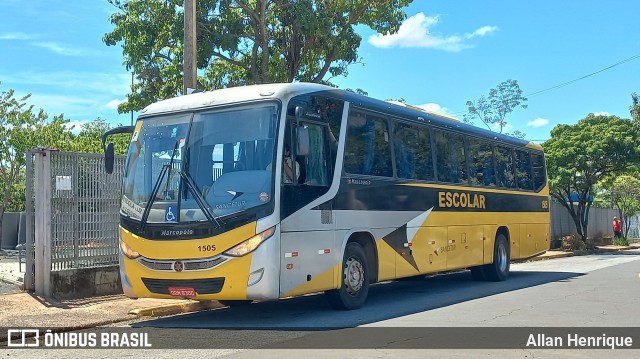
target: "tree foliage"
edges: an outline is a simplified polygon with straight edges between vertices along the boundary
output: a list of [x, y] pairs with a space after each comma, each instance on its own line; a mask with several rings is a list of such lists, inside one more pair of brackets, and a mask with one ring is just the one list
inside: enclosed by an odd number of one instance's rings
[[[479, 120], [484, 123], [489, 130], [493, 130], [493, 128], [497, 126], [501, 134], [507, 125], [506, 117], [518, 107], [526, 109], [528, 105], [524, 104], [528, 99], [523, 96], [517, 80], [508, 79], [499, 84], [496, 88], [490, 89], [488, 96], [481, 96], [477, 101], [467, 101], [468, 113], [464, 115], [463, 119], [465, 123], [473, 124], [473, 120]], [[520, 138], [524, 138], [525, 134], [517, 130], [508, 135]]]
[[[302, 81], [306, 82], [327, 83], [333, 77], [346, 75], [348, 66], [358, 62], [357, 50], [362, 39], [355, 31], [355, 26], [364, 25], [379, 33], [396, 32], [406, 15], [402, 9], [414, 0], [196, 0], [197, 66], [200, 71], [199, 88], [213, 89], [249, 84]], [[118, 109], [121, 113], [140, 109], [157, 100], [178, 95], [182, 90], [183, 39], [183, 0], [107, 0], [119, 10], [110, 17], [115, 29], [103, 36], [103, 41], [110, 46], [123, 43], [124, 64], [135, 72], [138, 79], [127, 99]]]
[[634, 94], [631, 94], [632, 100], [632, 104], [630, 107], [630, 113], [634, 122], [637, 126], [640, 126], [640, 98], [636, 93], [632, 93]]
[[30, 95], [19, 98], [15, 97], [14, 90], [0, 92], [0, 187], [1, 191], [0, 206], [0, 227], [4, 213], [8, 208], [15, 210], [24, 205], [24, 172], [26, 165], [26, 152], [32, 148], [43, 147], [63, 149], [69, 149], [72, 139], [72, 134], [66, 127], [68, 121], [64, 119], [63, 115], [56, 116], [48, 122], [48, 116], [42, 109], [36, 111], [26, 103]]
[[[103, 119], [97, 119], [83, 125], [78, 135], [74, 136], [72, 148], [74, 152], [93, 153], [103, 154], [104, 150], [102, 146], [102, 135], [112, 127]], [[130, 134], [116, 134], [109, 137], [109, 141], [114, 143], [115, 154], [125, 155], [127, 151], [131, 136]]]
[[[590, 198], [594, 193], [594, 186], [605, 177], [625, 173], [629, 165], [640, 161], [640, 137], [638, 128], [631, 125], [631, 121], [614, 116], [598, 116], [590, 114], [575, 125], [558, 125], [551, 132], [551, 138], [543, 144], [546, 156], [551, 195], [568, 210], [576, 226], [578, 234], [586, 241], [587, 235], [588, 214], [591, 206]], [[572, 201], [572, 194], [577, 195], [578, 202]]]
[[628, 175], [622, 175], [615, 179], [610, 190], [613, 202], [620, 214], [620, 216], [623, 225], [624, 237], [627, 238], [629, 227], [627, 224], [629, 219], [639, 213], [640, 213], [640, 180], [636, 177]]

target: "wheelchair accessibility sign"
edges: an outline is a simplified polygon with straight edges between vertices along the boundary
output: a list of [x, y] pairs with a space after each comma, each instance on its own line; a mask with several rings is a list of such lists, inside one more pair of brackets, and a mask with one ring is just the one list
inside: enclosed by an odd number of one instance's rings
[[168, 222], [177, 222], [177, 206], [167, 206], [165, 212], [165, 221]]

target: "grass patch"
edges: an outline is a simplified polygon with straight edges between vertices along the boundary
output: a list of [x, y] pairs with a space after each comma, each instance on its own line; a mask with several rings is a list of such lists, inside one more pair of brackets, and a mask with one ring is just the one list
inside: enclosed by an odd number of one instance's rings
[[625, 238], [617, 238], [613, 240], [613, 245], [620, 246], [629, 246], [629, 243], [627, 239]]

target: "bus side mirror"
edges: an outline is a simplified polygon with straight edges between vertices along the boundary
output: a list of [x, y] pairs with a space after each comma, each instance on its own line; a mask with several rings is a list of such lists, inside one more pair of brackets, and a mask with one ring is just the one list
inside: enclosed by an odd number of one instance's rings
[[109, 142], [105, 148], [105, 158], [104, 156], [105, 164], [105, 171], [108, 175], [113, 173], [114, 163], [114, 144]]
[[102, 135], [102, 145], [104, 149], [105, 153], [105, 172], [110, 175], [113, 171], [115, 157], [114, 152], [114, 147], [113, 143], [106, 144], [107, 137], [113, 134], [126, 133], [133, 133], [135, 128], [134, 126], [119, 126], [121, 127], [114, 128], [107, 131]]

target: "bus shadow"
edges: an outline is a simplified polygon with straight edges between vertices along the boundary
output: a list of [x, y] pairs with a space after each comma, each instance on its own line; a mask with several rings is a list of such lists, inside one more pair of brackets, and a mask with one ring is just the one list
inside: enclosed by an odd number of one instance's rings
[[474, 282], [469, 271], [461, 271], [452, 273], [425, 277], [412, 278], [407, 280], [378, 283], [370, 287], [368, 300], [361, 309], [350, 311], [342, 311], [331, 308], [322, 294], [315, 294], [273, 301], [259, 302], [246, 306], [228, 307], [137, 322], [131, 325], [138, 328], [177, 328], [212, 329], [310, 331], [350, 328], [445, 307], [468, 301], [554, 282], [570, 281], [583, 275], [583, 273], [530, 271], [513, 271], [506, 282]]

